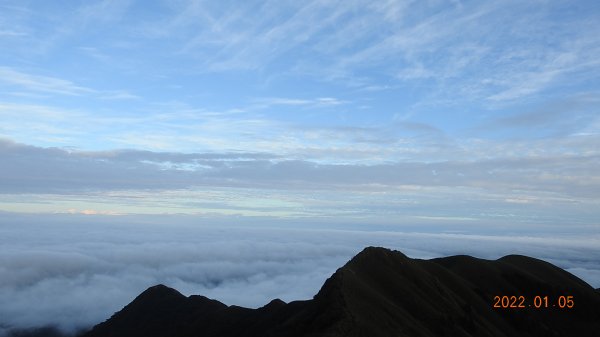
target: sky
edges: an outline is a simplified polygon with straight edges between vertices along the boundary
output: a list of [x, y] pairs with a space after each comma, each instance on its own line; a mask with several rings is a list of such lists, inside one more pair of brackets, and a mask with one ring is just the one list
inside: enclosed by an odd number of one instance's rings
[[[279, 286], [254, 298], [240, 298], [238, 304], [257, 306], [273, 297], [311, 296], [326, 277], [365, 244], [384, 245], [423, 257], [468, 253], [491, 259], [515, 251], [554, 261], [600, 288], [600, 258], [600, 33], [600, 3], [596, 1], [371, 1], [355, 0], [273, 1], [121, 0], [53, 2], [1, 0], [0, 5], [0, 226], [0, 277], [4, 279], [26, 264], [31, 275], [0, 286], [0, 305], [21, 299], [23, 304], [0, 315], [9, 318], [0, 328], [56, 323], [66, 327], [73, 317], [58, 318], [57, 309], [37, 313], [44, 319], [18, 320], [44, 289], [50, 304], [60, 282], [80, 282], [81, 294], [106, 292], [114, 285], [127, 290], [113, 292], [108, 305], [75, 324], [86, 325], [105, 318], [153, 282], [165, 282], [191, 293], [203, 293], [228, 302], [237, 290], [187, 281], [185, 268], [172, 268], [170, 279], [157, 263], [133, 261], [153, 270], [134, 282], [112, 251], [137, 252], [156, 249], [166, 256], [180, 256], [191, 243], [185, 232], [205, 246], [217, 241], [221, 250], [237, 250], [236, 242], [248, 236], [247, 258], [270, 263], [277, 272], [269, 274], [258, 266], [242, 275], [262, 275], [266, 281], [308, 275], [294, 293]], [[328, 252], [319, 261], [310, 248], [280, 255], [274, 262], [261, 256], [273, 246], [289, 245], [295, 233], [294, 245], [317, 245]], [[75, 299], [66, 301], [60, 312], [83, 311]], [[248, 263], [235, 264], [217, 253], [213, 258], [235, 269]], [[224, 272], [218, 285], [228, 284], [230, 273]], [[304, 261], [288, 268], [283, 261]], [[57, 267], [72, 264], [71, 272]], [[447, 249], [446, 239], [457, 249]]]

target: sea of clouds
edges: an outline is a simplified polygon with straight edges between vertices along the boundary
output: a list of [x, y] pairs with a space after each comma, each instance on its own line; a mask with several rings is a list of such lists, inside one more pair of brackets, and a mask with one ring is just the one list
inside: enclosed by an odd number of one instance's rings
[[565, 237], [522, 235], [440, 233], [393, 230], [375, 231], [366, 228], [352, 230], [262, 226], [257, 224], [240, 226], [196, 224], [190, 221], [177, 224], [167, 224], [161, 221], [117, 221], [108, 216], [101, 217], [79, 216], [63, 222], [60, 217], [11, 217], [4, 214], [0, 223], [0, 336], [14, 334], [15, 329], [51, 326], [68, 333], [87, 328], [104, 320], [127, 304], [148, 287], [160, 283], [176, 288], [185, 295], [200, 294], [226, 303], [257, 308], [277, 297], [285, 301], [309, 299], [317, 293], [323, 283], [334, 271], [367, 246], [381, 246], [398, 250], [414, 258], [429, 258], [458, 254], [467, 254], [483, 258], [495, 259], [508, 254], [523, 254], [547, 260], [579, 276], [596, 288], [600, 286], [600, 236], [588, 235]]

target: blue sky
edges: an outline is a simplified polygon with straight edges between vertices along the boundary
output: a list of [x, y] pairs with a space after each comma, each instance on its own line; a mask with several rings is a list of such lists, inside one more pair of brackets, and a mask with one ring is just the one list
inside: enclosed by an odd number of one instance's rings
[[597, 226], [600, 185], [599, 167], [600, 7], [596, 1], [243, 1], [189, 1], [91, 1], [52, 3], [45, 1], [3, 1], [0, 5], [0, 145], [3, 158], [0, 211], [34, 213], [145, 214], [157, 213], [343, 220], [379, 224], [410, 224], [420, 220], [512, 224], [516, 223]]

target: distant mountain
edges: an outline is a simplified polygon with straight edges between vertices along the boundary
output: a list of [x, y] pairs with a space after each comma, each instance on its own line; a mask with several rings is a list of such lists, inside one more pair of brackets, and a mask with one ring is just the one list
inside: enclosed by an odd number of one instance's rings
[[[399, 252], [369, 246], [331, 276], [312, 300], [285, 303], [277, 299], [258, 309], [229, 306], [202, 296], [186, 296], [161, 284], [150, 288], [106, 321], [94, 327], [84, 337], [118, 337], [259, 336], [263, 337], [272, 336], [365, 336], [374, 337], [403, 336], [418, 337], [447, 336], [541, 337], [556, 336], [598, 336], [600, 329], [600, 293], [577, 277], [549, 263], [529, 257], [512, 255], [493, 261], [464, 256], [456, 256], [427, 260], [411, 259]], [[522, 295], [524, 308], [493, 308], [496, 301], [500, 306], [511, 303], [510, 296], [517, 296], [514, 304], [518, 306]], [[509, 296], [503, 300], [494, 296]]]

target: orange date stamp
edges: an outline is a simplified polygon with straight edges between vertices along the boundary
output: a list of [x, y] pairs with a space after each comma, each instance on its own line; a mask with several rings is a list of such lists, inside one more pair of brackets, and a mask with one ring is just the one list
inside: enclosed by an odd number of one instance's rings
[[502, 309], [520, 309], [533, 308], [537, 309], [548, 308], [571, 309], [575, 307], [574, 297], [570, 295], [569, 295], [555, 297], [555, 298], [547, 296], [534, 296], [529, 298], [525, 296], [494, 296], [493, 303], [493, 308]]

